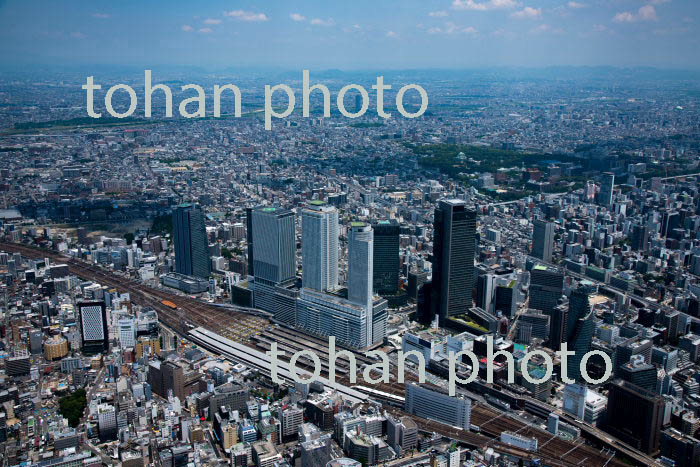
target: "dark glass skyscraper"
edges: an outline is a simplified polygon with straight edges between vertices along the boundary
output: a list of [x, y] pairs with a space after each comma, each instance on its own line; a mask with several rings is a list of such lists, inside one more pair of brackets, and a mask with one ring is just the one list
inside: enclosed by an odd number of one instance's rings
[[398, 290], [399, 270], [400, 266], [399, 261], [399, 234], [400, 230], [398, 222], [393, 219], [391, 220], [383, 220], [373, 225], [374, 235], [374, 252], [373, 287], [376, 294], [383, 295], [392, 295], [396, 294]]
[[590, 351], [595, 327], [593, 320], [593, 312], [589, 302], [588, 290], [584, 287], [580, 287], [571, 293], [569, 300], [569, 307], [566, 330], [568, 350], [576, 352], [568, 360], [568, 376], [578, 382], [583, 380], [581, 375], [580, 364], [584, 355]]
[[613, 173], [609, 172], [603, 173], [598, 194], [598, 201], [600, 205], [607, 206], [611, 206], [613, 201], [613, 194], [615, 177]]
[[299, 291], [295, 289], [296, 275], [296, 242], [295, 213], [289, 210], [276, 207], [259, 207], [248, 210], [249, 242], [248, 254], [252, 272], [253, 306], [274, 314], [276, 320], [292, 325], [296, 325], [296, 301]]
[[87, 354], [96, 354], [109, 350], [109, 337], [106, 310], [106, 306], [104, 301], [86, 301], [78, 303], [78, 308], [80, 320], [80, 326], [83, 352]]
[[655, 454], [659, 448], [660, 432], [663, 422], [664, 400], [658, 395], [623, 381], [618, 380], [611, 384], [608, 395], [607, 414], [607, 423], [604, 429], [627, 444], [648, 454]]
[[530, 271], [529, 302], [529, 308], [539, 310], [550, 315], [552, 311], [556, 306], [563, 293], [564, 275], [554, 268], [541, 265], [537, 265]]
[[465, 313], [472, 306], [472, 293], [475, 268], [474, 269], [476, 222], [476, 211], [467, 209], [466, 203], [462, 200], [454, 199], [450, 200], [441, 200], [435, 211], [434, 225], [432, 298], [433, 316], [438, 315], [442, 325], [448, 317]]
[[540, 219], [534, 221], [533, 238], [533, 245], [531, 254], [535, 257], [547, 262], [551, 262], [554, 244], [554, 224]]
[[176, 272], [187, 275], [206, 278], [210, 275], [211, 269], [206, 232], [203, 212], [193, 204], [182, 204], [173, 210], [173, 227], [176, 265]]
[[292, 211], [275, 207], [259, 207], [251, 211], [251, 233], [252, 241], [255, 247], [255, 253], [253, 257], [253, 269], [256, 282], [263, 280], [270, 284], [280, 284], [295, 278], [296, 274], [296, 245], [295, 216]]

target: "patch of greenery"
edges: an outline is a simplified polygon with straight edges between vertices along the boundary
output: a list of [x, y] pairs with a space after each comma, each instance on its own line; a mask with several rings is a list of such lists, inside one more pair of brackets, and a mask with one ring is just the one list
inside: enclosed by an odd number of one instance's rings
[[233, 254], [230, 249], [229, 249], [226, 247], [222, 247], [222, 249], [221, 253], [224, 258], [229, 259], [233, 258]]
[[559, 162], [570, 162], [575, 159], [570, 156], [559, 154], [554, 155], [529, 153], [519, 151], [498, 149], [478, 146], [455, 144], [445, 144], [417, 145], [407, 144], [407, 147], [419, 156], [419, 163], [424, 167], [437, 169], [446, 174], [455, 177], [464, 172], [495, 172], [499, 169], [504, 168], [525, 166], [526, 167], [546, 167], [550, 161], [555, 160]]
[[65, 126], [86, 125], [94, 126], [101, 125], [108, 125], [118, 123], [120, 124], [137, 122], [141, 120], [133, 117], [120, 118], [112, 117], [102, 117], [98, 119], [90, 117], [79, 117], [75, 118], [60, 120], [55, 120], [40, 122], [29, 122], [15, 123], [13, 128], [17, 130], [36, 129]]
[[173, 223], [171, 215], [160, 215], [162, 216], [157, 216], [153, 219], [153, 223], [151, 228], [151, 232], [162, 234], [172, 234], [173, 228]]
[[354, 123], [349, 125], [349, 127], [356, 128], [372, 128], [383, 127], [385, 123], [377, 122], [357, 122], [359, 123]]
[[74, 428], [78, 426], [81, 418], [87, 405], [86, 392], [84, 389], [78, 389], [73, 393], [64, 397], [59, 400], [59, 413], [68, 420], [70, 426]]

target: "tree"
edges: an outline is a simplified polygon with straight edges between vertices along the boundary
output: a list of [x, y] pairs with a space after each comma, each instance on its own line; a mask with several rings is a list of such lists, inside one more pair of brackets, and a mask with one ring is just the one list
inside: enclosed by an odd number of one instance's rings
[[129, 232], [123, 235], [126, 241], [127, 245], [131, 245], [132, 244], [135, 237], [133, 233]]
[[59, 400], [59, 413], [68, 420], [70, 426], [74, 428], [78, 426], [87, 405], [86, 392], [84, 389], [78, 389], [73, 393], [64, 397]]

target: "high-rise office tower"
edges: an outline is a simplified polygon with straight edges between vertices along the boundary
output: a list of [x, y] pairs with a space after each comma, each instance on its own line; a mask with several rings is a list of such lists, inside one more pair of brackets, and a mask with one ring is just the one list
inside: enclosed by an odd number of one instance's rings
[[533, 238], [533, 245], [531, 255], [544, 261], [551, 262], [554, 245], [554, 223], [537, 219], [534, 221]]
[[604, 430], [635, 448], [647, 454], [655, 454], [659, 448], [660, 433], [663, 421], [664, 405], [664, 400], [658, 395], [623, 381], [617, 380], [611, 384], [608, 395], [607, 414], [607, 423]]
[[542, 265], [536, 265], [530, 272], [529, 301], [529, 308], [539, 310], [550, 315], [552, 311], [556, 306], [563, 294], [564, 276], [561, 272], [554, 268]]
[[373, 249], [374, 239], [372, 227], [366, 223], [360, 222], [353, 222], [349, 233], [348, 244], [349, 254], [348, 269], [348, 298], [350, 302], [372, 308], [373, 298]]
[[643, 355], [636, 355], [633, 359], [620, 367], [619, 372], [620, 378], [636, 386], [649, 391], [654, 392], [656, 391], [658, 382], [658, 373], [657, 368], [653, 365], [645, 362]]
[[477, 276], [476, 281], [476, 292], [475, 305], [489, 313], [494, 313], [493, 301], [495, 288], [496, 275], [487, 273]]
[[598, 194], [598, 203], [603, 206], [611, 206], [613, 201], [613, 191], [615, 178], [614, 174], [609, 172], [603, 173], [599, 191]]
[[400, 265], [399, 256], [399, 247], [400, 227], [396, 220], [392, 219], [390, 220], [384, 220], [373, 224], [374, 236], [374, 249], [373, 284], [375, 293], [382, 295], [392, 295], [396, 294], [398, 290], [399, 272]]
[[548, 345], [550, 348], [556, 351], [561, 349], [561, 343], [565, 341], [566, 337], [566, 329], [568, 318], [568, 304], [562, 304], [557, 306], [549, 313], [550, 319], [550, 329]]
[[271, 284], [278, 284], [294, 279], [296, 274], [296, 248], [295, 217], [293, 211], [274, 207], [261, 207], [252, 210], [251, 216], [252, 238], [255, 247], [253, 261], [254, 278], [257, 282], [261, 281]]
[[302, 229], [302, 278], [304, 287], [320, 291], [332, 291], [338, 287], [338, 212], [336, 208], [328, 205], [322, 201], [313, 201], [301, 211]]
[[653, 341], [650, 339], [641, 339], [634, 337], [616, 346], [614, 354], [614, 375], [619, 378], [620, 372], [620, 368], [625, 364], [631, 361], [636, 356], [642, 356], [645, 363], [651, 363], [651, 359], [653, 346]]
[[208, 251], [208, 245], [203, 212], [193, 204], [182, 204], [173, 210], [173, 226], [176, 268], [176, 272], [187, 275], [206, 278], [210, 275], [211, 269]]
[[184, 371], [181, 365], [172, 361], [165, 361], [161, 366], [162, 387], [163, 397], [166, 397], [170, 391], [174, 397], [176, 397], [182, 401], [185, 399], [184, 384]]
[[252, 221], [253, 213], [254, 208], [248, 207], [246, 210], [246, 232], [247, 254], [248, 263], [247, 268], [248, 275], [254, 276], [254, 245]]
[[571, 293], [569, 300], [569, 306], [566, 330], [568, 346], [568, 350], [576, 352], [568, 360], [568, 374], [570, 378], [574, 379], [578, 382], [583, 380], [580, 365], [584, 355], [590, 351], [595, 328], [593, 320], [593, 312], [589, 302], [588, 292], [584, 287], [580, 287]]
[[94, 354], [109, 350], [109, 338], [105, 303], [102, 301], [87, 301], [78, 303], [78, 308], [80, 319], [80, 325], [83, 352], [87, 354]]
[[499, 312], [504, 316], [511, 318], [515, 316], [517, 310], [518, 300], [517, 278], [506, 276], [504, 277], [499, 277], [496, 282], [494, 298], [494, 312]]
[[449, 200], [441, 200], [436, 208], [434, 222], [432, 300], [433, 312], [430, 314], [439, 316], [440, 322], [444, 323], [448, 317], [465, 313], [471, 306], [472, 302], [471, 298], [474, 280], [474, 261], [476, 245], [475, 239], [476, 231], [476, 211], [467, 209], [466, 203], [462, 200], [453, 199]]
[[252, 273], [253, 306], [273, 314], [276, 320], [293, 326], [297, 324], [296, 301], [298, 294], [296, 287], [296, 243], [295, 216], [292, 211], [273, 207], [261, 207], [250, 210], [249, 251], [249, 259], [252, 259], [251, 267]]
[[630, 237], [631, 245], [631, 249], [635, 251], [643, 251], [647, 249], [647, 245], [649, 240], [649, 235], [648, 228], [644, 225], [637, 224], [633, 225]]

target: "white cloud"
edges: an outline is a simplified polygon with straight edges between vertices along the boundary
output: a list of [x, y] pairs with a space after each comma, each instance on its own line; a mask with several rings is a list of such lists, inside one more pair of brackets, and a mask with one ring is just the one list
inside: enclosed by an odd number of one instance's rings
[[181, 28], [182, 31], [189, 32], [193, 31], [195, 29], [192, 26], [188, 25], [183, 25]]
[[318, 18], [314, 18], [309, 22], [313, 25], [324, 26], [333, 26], [335, 25], [335, 21], [331, 18], [325, 19]]
[[647, 2], [654, 5], [658, 5], [668, 3], [672, 1], [670, 0], [650, 0]]
[[522, 8], [523, 9], [513, 13], [511, 16], [515, 18], [524, 19], [535, 19], [540, 17], [543, 11], [540, 9], [529, 7]]
[[568, 2], [567, 6], [572, 9], [579, 9], [587, 7], [587, 5], [586, 4], [574, 1], [569, 1], [571, 2]]
[[396, 38], [398, 37], [398, 33], [396, 33], [396, 32], [391, 30], [386, 32], [385, 36], [389, 38]]
[[70, 37], [77, 39], [84, 39], [87, 37], [84, 33], [77, 31], [76, 32], [72, 32], [70, 33]]
[[198, 32], [208, 34], [206, 33], [211, 33], [214, 31], [210, 28], [206, 27], [207, 28], [200, 28], [198, 31]]
[[560, 34], [564, 33], [564, 30], [560, 28], [555, 28], [547, 24], [542, 24], [532, 29], [531, 28], [530, 33], [535, 34], [541, 34], [545, 33]]
[[641, 21], [657, 21], [658, 19], [654, 5], [646, 5], [641, 7], [640, 7], [636, 13], [628, 12], [630, 11], [621, 12], [617, 14], [613, 17], [613, 21], [620, 23], [629, 23]]
[[443, 27], [433, 27], [428, 29], [426, 33], [433, 34], [444, 34], [448, 35], [463, 34], [477, 34], [478, 32], [476, 28], [470, 26], [466, 27], [459, 26], [452, 22], [446, 22]]
[[302, 22], [306, 20], [306, 17], [298, 13], [292, 13], [291, 12], [290, 17], [293, 21], [299, 22]]
[[630, 12], [621, 12], [617, 14], [613, 17], [613, 21], [618, 22], [632, 22], [636, 21], [636, 19], [635, 15]]
[[263, 13], [257, 13], [249, 11], [241, 10], [233, 10], [224, 12], [224, 16], [231, 17], [242, 21], [251, 22], [261, 22], [268, 21], [269, 17]]
[[342, 31], [346, 33], [364, 33], [364, 31], [361, 25], [357, 24], [353, 24], [352, 26], [347, 26], [342, 28]]
[[103, 13], [94, 13], [91, 15], [95, 18], [104, 19], [110, 18], [111, 16], [111, 15]]
[[518, 6], [518, 2], [515, 0], [485, 0], [481, 1], [473, 0], [453, 0], [452, 8], [456, 10], [469, 10], [482, 11], [498, 9], [503, 9], [514, 8]]
[[433, 11], [428, 13], [429, 16], [432, 17], [446, 17], [448, 16], [448, 12], [444, 10], [440, 10], [438, 11]]
[[638, 15], [641, 20], [648, 21], [654, 21], [658, 20], [655, 7], [652, 5], [645, 5], [638, 10]]
[[219, 19], [208, 18], [203, 21], [204, 24], [211, 25], [217, 25], [222, 23], [223, 22]]

